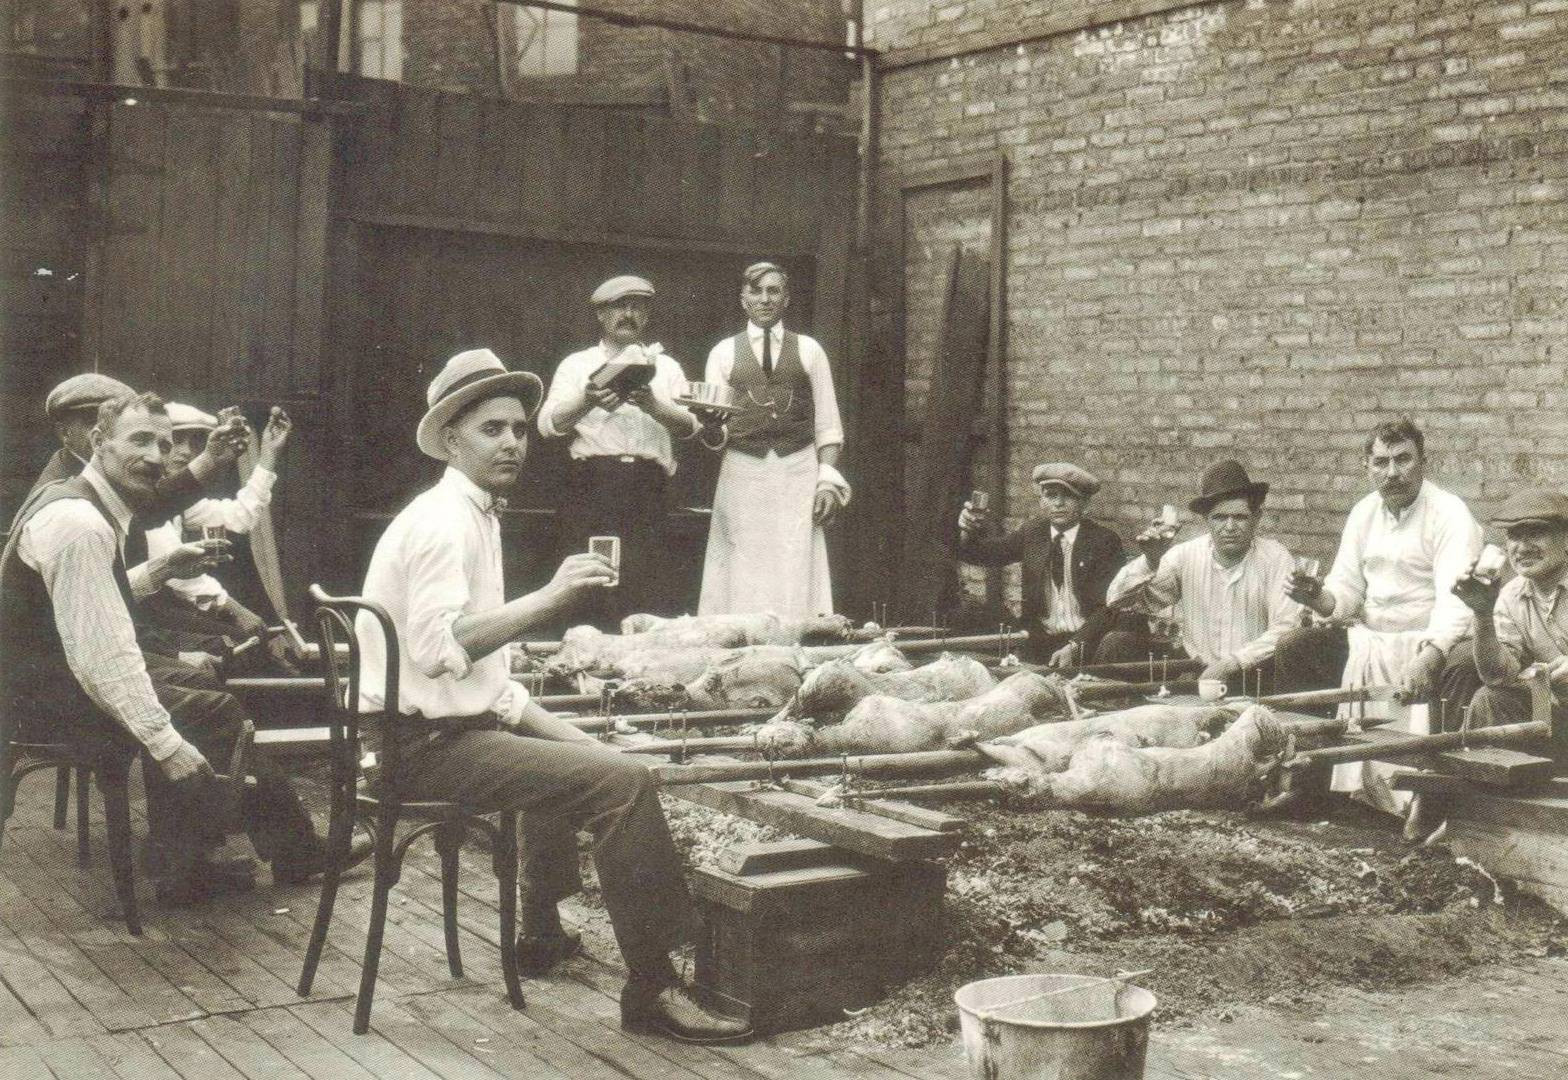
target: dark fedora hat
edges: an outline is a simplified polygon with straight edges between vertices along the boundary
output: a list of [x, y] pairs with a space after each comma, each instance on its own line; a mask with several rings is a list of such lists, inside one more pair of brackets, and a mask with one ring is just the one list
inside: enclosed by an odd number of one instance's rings
[[1204, 517], [1217, 503], [1234, 498], [1245, 498], [1254, 504], [1261, 504], [1270, 488], [1267, 482], [1253, 482], [1242, 464], [1234, 460], [1224, 460], [1208, 468], [1201, 479], [1199, 496], [1190, 501], [1189, 508], [1196, 514]]

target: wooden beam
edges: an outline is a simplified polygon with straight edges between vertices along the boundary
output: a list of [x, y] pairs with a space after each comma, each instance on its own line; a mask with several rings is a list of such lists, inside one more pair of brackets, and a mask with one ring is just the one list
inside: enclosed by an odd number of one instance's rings
[[751, 256], [761, 247], [787, 258], [813, 260], [817, 252], [763, 238], [742, 241], [731, 241], [689, 237], [670, 237], [566, 228], [522, 222], [499, 222], [421, 214], [380, 213], [350, 210], [344, 219], [361, 225], [439, 231], [558, 243], [583, 244], [651, 250], [665, 250]]
[[203, 108], [228, 109], [312, 115], [353, 116], [363, 114], [368, 107], [361, 103], [318, 99], [297, 99], [233, 94], [178, 88], [141, 86], [120, 84], [36, 79], [18, 76], [5, 76], [0, 82], [6, 91], [17, 95], [72, 96], [97, 101], [122, 102], [132, 101], [154, 105], [183, 105]]
[[1501, 788], [1519, 788], [1537, 785], [1552, 778], [1555, 768], [1553, 759], [1500, 747], [1487, 747], [1455, 750], [1439, 753], [1436, 757], [1436, 766], [1444, 772], [1469, 780]]
[[963, 840], [959, 832], [938, 832], [865, 811], [843, 807], [827, 808], [817, 806], [814, 798], [779, 789], [757, 788], [748, 782], [712, 784], [695, 784], [669, 789], [675, 797], [725, 813], [729, 813], [827, 843], [864, 856], [898, 862], [938, 858], [954, 852]]

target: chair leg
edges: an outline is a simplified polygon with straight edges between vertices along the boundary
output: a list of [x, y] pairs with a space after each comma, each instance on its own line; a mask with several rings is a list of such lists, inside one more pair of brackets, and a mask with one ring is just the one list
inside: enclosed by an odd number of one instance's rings
[[501, 813], [493, 860], [499, 887], [499, 912], [502, 973], [511, 1006], [516, 1010], [524, 1010], [525, 1002], [519, 977], [515, 942], [517, 897], [518, 893], [517, 870], [518, 864], [517, 813]]
[[68, 811], [71, 779], [71, 766], [63, 765], [56, 769], [56, 784], [53, 825], [55, 829], [62, 830], [66, 828]]
[[90, 815], [89, 784], [91, 773], [88, 768], [77, 766], [76, 771], [76, 795], [78, 860], [80, 865], [87, 866], [90, 861]]
[[129, 761], [101, 764], [95, 769], [104, 804], [106, 823], [106, 846], [116, 888], [129, 934], [139, 936], [142, 932], [135, 894], [128, 775]]
[[441, 861], [443, 922], [446, 951], [451, 977], [463, 978], [457, 915], [457, 903], [460, 849], [466, 833], [463, 823], [448, 823], [436, 830], [434, 840]]
[[383, 941], [390, 889], [400, 876], [394, 851], [396, 816], [381, 813], [378, 817], [375, 840], [375, 876], [372, 906], [353, 1025], [354, 1034], [366, 1034], [368, 1028]]
[[297, 989], [301, 997], [309, 995], [324, 947], [343, 870], [350, 849], [354, 822], [352, 793], [347, 797], [346, 806], [335, 791], [333, 812], [329, 825], [328, 848], [329, 854], [327, 866], [324, 873], [317, 911]]
[[14, 795], [17, 779], [14, 772], [16, 765], [16, 754], [6, 733], [0, 732], [0, 841], [3, 841], [4, 830], [14, 807]]

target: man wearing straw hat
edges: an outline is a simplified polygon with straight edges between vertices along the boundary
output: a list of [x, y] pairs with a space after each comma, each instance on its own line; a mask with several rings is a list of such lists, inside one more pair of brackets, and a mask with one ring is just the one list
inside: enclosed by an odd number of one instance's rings
[[[1499, 578], [1467, 574], [1456, 583], [1455, 592], [1475, 614], [1474, 656], [1484, 685], [1471, 699], [1470, 725], [1476, 728], [1531, 720], [1529, 694], [1515, 683], [1521, 671], [1536, 664], [1545, 668], [1552, 682], [1555, 712], [1568, 709], [1568, 496], [1550, 489], [1524, 489], [1503, 502], [1490, 522], [1505, 531], [1508, 560], [1518, 576], [1499, 586]], [[1444, 725], [1456, 730], [1460, 718], [1450, 714]]]
[[732, 387], [742, 409], [727, 425], [726, 446], [717, 483], [704, 564], [699, 614], [771, 613], [787, 619], [802, 619], [834, 611], [824, 527], [849, 501], [851, 488], [836, 467], [844, 438], [828, 358], [816, 340], [785, 329], [782, 320], [790, 302], [787, 272], [772, 262], [758, 262], [742, 273], [741, 303], [749, 318], [746, 329], [714, 346], [707, 359], [705, 381]]
[[[1199, 678], [1223, 681], [1232, 692], [1244, 692], [1248, 673], [1269, 665], [1280, 638], [1297, 626], [1301, 608], [1285, 594], [1293, 568], [1292, 556], [1277, 539], [1256, 536], [1259, 517], [1270, 485], [1253, 481], [1241, 463], [1228, 459], [1209, 468], [1202, 477], [1199, 494], [1188, 506], [1209, 525], [1206, 533], [1172, 546], [1172, 531], [1165, 522], [1156, 522], [1137, 537], [1143, 555], [1124, 566], [1110, 586], [1106, 598], [1111, 607], [1151, 614], [1174, 604], [1181, 629], [1181, 643], [1186, 655], [1206, 664]], [[1140, 660], [1150, 651], [1149, 642], [1130, 631], [1108, 632], [1095, 659], [1100, 662]]]
[[[532, 373], [509, 372], [490, 349], [475, 349], [454, 356], [431, 383], [416, 438], [420, 450], [447, 465], [443, 477], [400, 511], [376, 545], [362, 594], [387, 608], [401, 649], [399, 701], [409, 714], [430, 721], [429, 732], [406, 743], [406, 799], [456, 800], [483, 809], [522, 810], [526, 837], [522, 867], [523, 925], [516, 946], [521, 970], [538, 975], [579, 950], [579, 939], [560, 924], [556, 903], [579, 888], [576, 830], [591, 830], [600, 886], [630, 977], [621, 996], [623, 1025], [649, 1026], [678, 1039], [701, 1042], [733, 1041], [749, 1033], [744, 1025], [705, 1011], [680, 984], [668, 954], [686, 938], [689, 904], [684, 877], [649, 770], [545, 711], [509, 675], [508, 642], [615, 579], [608, 563], [598, 554], [572, 553], [544, 587], [507, 601], [503, 588], [498, 499], [518, 481], [525, 460], [529, 425], [544, 388]], [[363, 615], [356, 629], [362, 651], [361, 704], [379, 709], [385, 692], [386, 648], [377, 621]]]
[[[659, 568], [667, 558], [667, 486], [677, 469], [671, 437], [690, 438], [700, 429], [695, 417], [673, 399], [685, 390], [686, 381], [680, 365], [655, 342], [645, 341], [655, 291], [651, 281], [635, 275], [620, 275], [603, 282], [589, 297], [602, 332], [599, 343], [565, 357], [557, 368], [537, 418], [539, 432], [546, 438], [571, 437], [565, 488], [557, 512], [559, 546], [563, 554], [586, 550], [590, 536], [619, 536], [622, 561], [618, 586], [586, 598], [583, 617], [604, 631], [618, 631], [621, 617], [658, 606], [653, 591]], [[646, 378], [607, 386], [600, 375], [611, 362], [647, 365]]]

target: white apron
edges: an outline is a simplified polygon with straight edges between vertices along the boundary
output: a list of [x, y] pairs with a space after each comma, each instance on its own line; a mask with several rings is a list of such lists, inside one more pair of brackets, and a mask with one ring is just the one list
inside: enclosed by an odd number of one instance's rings
[[781, 458], [772, 452], [762, 458], [732, 450], [724, 453], [715, 493], [698, 611], [700, 615], [773, 613], [784, 619], [800, 619], [833, 612], [826, 544], [823, 530], [811, 521], [819, 474], [815, 447], [809, 446]]
[[[1428, 635], [1425, 629], [1402, 631], [1375, 631], [1356, 623], [1348, 628], [1349, 654], [1342, 680], [1343, 688], [1398, 685]], [[1351, 793], [1385, 813], [1404, 815], [1412, 793], [1391, 789], [1389, 778], [1399, 766], [1382, 762], [1366, 761], [1334, 766], [1331, 790]], [[1429, 709], [1425, 703], [1406, 705], [1391, 700], [1340, 704], [1337, 716], [1348, 720], [1392, 718], [1393, 723], [1377, 724], [1380, 730], [1422, 735], [1431, 733]]]

